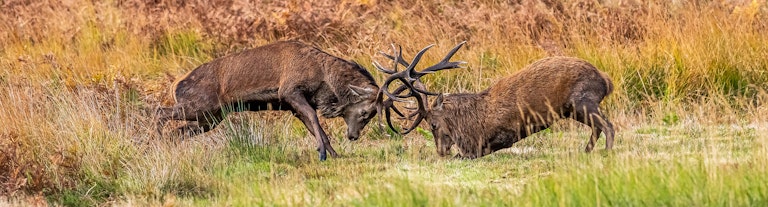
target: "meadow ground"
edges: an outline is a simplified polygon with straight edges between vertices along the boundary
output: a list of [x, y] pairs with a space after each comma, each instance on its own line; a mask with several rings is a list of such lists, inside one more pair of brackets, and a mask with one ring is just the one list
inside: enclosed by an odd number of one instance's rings
[[[252, 205], [325, 206], [768, 206], [768, 122], [768, 7], [764, 1], [664, 1], [660, 2], [571, 0], [446, 2], [428, 1], [261, 1], [246, 3], [223, 1], [124, 1], [0, 1], [0, 127], [0, 205], [155, 205], [248, 206]], [[376, 53], [397, 42], [409, 56], [428, 44], [437, 44], [421, 62], [434, 63], [451, 47], [465, 39], [469, 43], [453, 58], [468, 61], [467, 68], [433, 75], [424, 80], [431, 90], [450, 93], [479, 91], [541, 57], [564, 55], [583, 58], [611, 76], [616, 89], [601, 105], [618, 130], [614, 150], [605, 152], [602, 138], [593, 153], [582, 153], [590, 130], [567, 119], [506, 149], [472, 161], [438, 157], [430, 133], [422, 128], [404, 137], [379, 129], [377, 120], [370, 123], [360, 141], [343, 139], [346, 128], [341, 120], [321, 120], [341, 158], [318, 161], [314, 141], [299, 120], [284, 112], [234, 113], [211, 132], [193, 137], [154, 135], [153, 112], [158, 106], [172, 104], [169, 88], [175, 78], [216, 57], [275, 41], [296, 38], [340, 57], [356, 61], [369, 69], [380, 83], [384, 75], [373, 70], [370, 61], [384, 59]]]

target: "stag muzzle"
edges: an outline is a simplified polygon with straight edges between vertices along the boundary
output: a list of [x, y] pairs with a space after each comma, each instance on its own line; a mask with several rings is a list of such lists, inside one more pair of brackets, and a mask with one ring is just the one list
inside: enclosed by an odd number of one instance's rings
[[347, 137], [350, 141], [354, 141], [359, 139], [360, 131], [359, 129], [355, 129], [353, 130], [352, 128], [348, 128], [347, 133]]
[[443, 157], [447, 156], [451, 154], [451, 145], [443, 145], [441, 146], [437, 146], [437, 151], [438, 155]]

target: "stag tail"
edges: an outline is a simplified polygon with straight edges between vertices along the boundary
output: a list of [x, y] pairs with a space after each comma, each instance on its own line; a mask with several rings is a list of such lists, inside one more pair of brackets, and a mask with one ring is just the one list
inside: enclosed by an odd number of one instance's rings
[[606, 96], [610, 95], [613, 91], [614, 90], [614, 86], [611, 79], [606, 73], [601, 72], [599, 73], [601, 77], [605, 82], [606, 88], [606, 92], [605, 96]]

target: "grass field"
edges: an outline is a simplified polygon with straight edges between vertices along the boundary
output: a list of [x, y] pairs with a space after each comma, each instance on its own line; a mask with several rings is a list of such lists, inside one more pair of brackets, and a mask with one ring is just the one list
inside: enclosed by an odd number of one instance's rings
[[[529, 1], [487, 1], [469, 2], [345, 0], [333, 1], [259, 1], [249, 4], [225, 1], [76, 1], [0, 1], [0, 106], [0, 200], [0, 205], [241, 206], [700, 206], [768, 206], [768, 28], [768, 7], [765, 1], [670, 1], [652, 2], [603, 0]], [[346, 141], [343, 120], [321, 120], [341, 158], [318, 161], [314, 140], [298, 119], [281, 112], [234, 113], [211, 132], [193, 137], [160, 137], [154, 133], [153, 113], [157, 106], [173, 104], [169, 87], [177, 77], [214, 58], [270, 42], [294, 38], [367, 67], [380, 83], [385, 76], [372, 68], [371, 60], [384, 61], [377, 51], [389, 49], [390, 42], [402, 45], [407, 57], [428, 44], [437, 44], [421, 62], [436, 63], [450, 47], [465, 39], [469, 43], [453, 58], [467, 61], [468, 68], [436, 74], [424, 80], [431, 90], [449, 93], [477, 92], [541, 57], [563, 55], [583, 58], [611, 76], [616, 89], [601, 105], [618, 130], [614, 150], [605, 152], [602, 138], [593, 153], [582, 153], [591, 131], [567, 119], [506, 149], [472, 161], [438, 157], [430, 132], [423, 128], [404, 137], [380, 130], [376, 121], [370, 123], [360, 141]]]

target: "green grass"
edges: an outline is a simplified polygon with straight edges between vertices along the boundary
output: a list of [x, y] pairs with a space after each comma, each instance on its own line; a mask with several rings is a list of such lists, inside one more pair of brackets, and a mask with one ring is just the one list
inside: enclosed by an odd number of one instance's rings
[[[530, 137], [512, 148], [475, 160], [463, 160], [437, 157], [431, 142], [418, 136], [399, 140], [362, 140], [355, 143], [333, 143], [343, 157], [323, 162], [317, 161], [313, 145], [295, 145], [299, 143], [310, 143], [310, 137], [287, 137], [268, 140], [268, 144], [243, 140], [230, 134], [233, 140], [221, 143], [222, 148], [213, 164], [204, 167], [210, 180], [188, 179], [186, 185], [173, 185], [174, 191], [165, 192], [174, 196], [175, 201], [188, 204], [249, 206], [256, 205], [393, 206], [551, 206], [556, 205], [601, 206], [652, 205], [673, 206], [690, 204], [702, 206], [761, 206], [768, 202], [767, 138], [754, 128], [712, 127], [646, 126], [618, 132], [617, 149], [611, 152], [600, 150], [589, 154], [581, 152], [589, 133], [577, 128]], [[207, 185], [211, 194], [178, 192], [182, 189], [194, 190]], [[239, 136], [254, 136], [245, 132]], [[195, 139], [208, 139], [204, 136]]]
[[[61, 3], [25, 2], [8, 4], [0, 20], [0, 74], [0, 164], [0, 205], [38, 205], [44, 203], [69, 206], [118, 205], [137, 206], [646, 206], [768, 206], [768, 132], [766, 127], [768, 76], [767, 8], [764, 1], [716, 1], [693, 3], [648, 2], [641, 5], [608, 0], [593, 5], [571, 0], [519, 4], [499, 1], [461, 2], [422, 1], [417, 5], [407, 1], [346, 1], [331, 8], [319, 1], [301, 5], [266, 2], [259, 6], [190, 3], [148, 4], [78, 1]], [[171, 104], [169, 89], [175, 79], [203, 63], [229, 53], [283, 39], [299, 39], [342, 58], [354, 60], [369, 68], [380, 84], [386, 76], [371, 69], [371, 60], [384, 61], [377, 51], [388, 51], [390, 43], [401, 44], [408, 59], [425, 45], [436, 44], [423, 58], [420, 67], [438, 61], [451, 46], [466, 39], [468, 43], [453, 59], [467, 61], [467, 68], [442, 72], [423, 78], [430, 90], [447, 93], [478, 92], [540, 58], [555, 55], [575, 56], [586, 60], [610, 75], [616, 88], [601, 106], [617, 127], [615, 150], [606, 153], [602, 139], [594, 153], [582, 153], [590, 131], [571, 122], [561, 122], [502, 151], [472, 161], [438, 157], [430, 131], [421, 128], [404, 137], [370, 123], [360, 141], [345, 140], [346, 127], [340, 119], [321, 121], [340, 157], [321, 162], [317, 159], [316, 143], [300, 121], [285, 112], [232, 113], [212, 132], [193, 137], [173, 135], [159, 138], [154, 132], [153, 113], [157, 106]], [[221, 8], [242, 8], [230, 16]]]
[[[344, 157], [326, 162], [316, 162], [311, 147], [282, 149], [280, 142], [268, 146], [255, 146], [244, 148], [240, 145], [228, 145], [232, 155], [215, 173], [220, 183], [225, 183], [221, 190], [221, 195], [210, 198], [211, 204], [220, 205], [230, 204], [368, 206], [518, 205], [533, 206], [572, 205], [675, 205], [692, 204], [708, 206], [715, 205], [759, 205], [767, 203], [766, 168], [765, 146], [760, 146], [766, 137], [758, 137], [753, 129], [740, 130], [726, 129], [683, 129], [662, 127], [669, 132], [665, 135], [652, 134], [648, 136], [627, 131], [619, 134], [618, 149], [612, 152], [581, 153], [582, 146], [587, 134], [568, 132], [560, 136], [536, 136], [517, 145], [511, 150], [507, 150], [476, 160], [461, 160], [440, 158], [433, 154], [431, 143], [421, 139], [408, 142], [384, 140], [372, 141], [377, 148], [357, 149], [343, 152]], [[698, 138], [690, 135], [705, 135]]]

